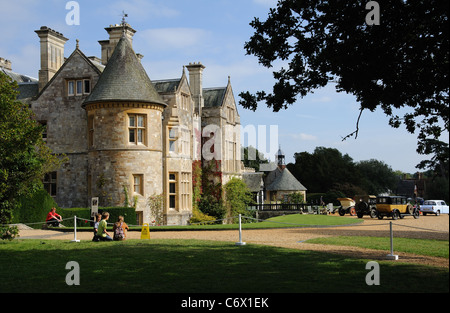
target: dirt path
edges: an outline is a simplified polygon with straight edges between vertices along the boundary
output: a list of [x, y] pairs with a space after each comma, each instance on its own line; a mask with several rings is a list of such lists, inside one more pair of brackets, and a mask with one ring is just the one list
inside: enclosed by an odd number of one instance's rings
[[[394, 221], [390, 219], [379, 220], [368, 217], [363, 217], [363, 223], [354, 226], [276, 229], [254, 230], [242, 230], [242, 242], [305, 250], [322, 251], [360, 258], [375, 260], [384, 260], [389, 251], [372, 250], [355, 247], [311, 244], [306, 241], [313, 238], [337, 236], [364, 236], [389, 237], [389, 222], [393, 222], [394, 244], [394, 253], [400, 256], [398, 262], [417, 263], [443, 267], [449, 267], [449, 259], [414, 255], [395, 251], [395, 237], [427, 239], [449, 239], [449, 215], [439, 216], [422, 216], [418, 219], [408, 217]], [[211, 231], [154, 231], [150, 228], [151, 239], [191, 239], [239, 242], [239, 234], [237, 230]], [[55, 239], [70, 240], [74, 239], [74, 233], [63, 233], [52, 230], [21, 230], [19, 239], [34, 238], [39, 239]], [[92, 232], [77, 232], [77, 240], [92, 240]], [[140, 239], [140, 232], [134, 231], [128, 233], [128, 239]], [[357, 217], [347, 217], [352, 219]]]

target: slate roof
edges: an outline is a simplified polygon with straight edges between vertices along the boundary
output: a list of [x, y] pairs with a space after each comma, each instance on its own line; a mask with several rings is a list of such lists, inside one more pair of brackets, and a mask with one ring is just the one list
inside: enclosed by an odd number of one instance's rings
[[162, 80], [152, 81], [153, 84], [155, 88], [158, 93], [173, 93], [178, 87], [181, 81], [181, 77], [180, 79], [174, 79]]
[[307, 190], [293, 175], [286, 167], [283, 171], [278, 167], [274, 171], [270, 172], [266, 179], [266, 190], [273, 191], [305, 191]]
[[98, 81], [91, 93], [84, 102], [83, 106], [89, 103], [97, 102], [126, 101], [151, 103], [166, 106], [166, 103], [162, 100], [132, 48], [131, 44], [125, 36], [122, 36]]
[[209, 88], [203, 89], [204, 106], [207, 107], [218, 107], [222, 106], [223, 102], [226, 92], [226, 87], [221, 87], [217, 88]]
[[19, 83], [18, 86], [19, 95], [18, 95], [17, 99], [25, 103], [29, 103], [33, 97], [37, 96], [39, 93], [39, 87], [38, 82], [31, 82], [29, 83]]
[[0, 72], [1, 71], [12, 79], [18, 83], [26, 83], [37, 82], [39, 81], [35, 78], [25, 75], [16, 73], [10, 70], [4, 68], [0, 68]]
[[251, 192], [258, 192], [263, 189], [262, 188], [261, 183], [262, 185], [262, 179], [264, 174], [261, 172], [256, 172], [254, 173], [243, 173], [242, 175], [242, 179], [247, 186]]

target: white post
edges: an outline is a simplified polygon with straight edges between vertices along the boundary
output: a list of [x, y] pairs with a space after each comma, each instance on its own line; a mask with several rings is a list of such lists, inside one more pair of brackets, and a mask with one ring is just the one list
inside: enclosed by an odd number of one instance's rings
[[398, 255], [394, 255], [393, 252], [393, 235], [392, 222], [390, 222], [390, 254], [389, 254], [385, 257], [390, 260], [398, 260]]
[[76, 216], [74, 216], [74, 239], [70, 242], [80, 242], [80, 240], [77, 240], [76, 231]]
[[244, 245], [247, 243], [243, 242], [242, 241], [242, 233], [241, 218], [241, 214], [239, 214], [239, 242], [235, 243], [235, 245], [241, 246], [239, 245]]

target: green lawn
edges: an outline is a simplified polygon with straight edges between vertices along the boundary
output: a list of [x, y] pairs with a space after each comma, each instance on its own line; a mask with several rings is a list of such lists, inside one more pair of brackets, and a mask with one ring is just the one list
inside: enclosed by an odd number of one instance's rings
[[[449, 258], [449, 240], [410, 239], [408, 238], [394, 238], [393, 242], [394, 252], [403, 252], [436, 257]], [[309, 243], [326, 244], [344, 246], [355, 246], [365, 248], [390, 251], [390, 238], [386, 237], [374, 237], [352, 236], [340, 236], [338, 237], [317, 238], [306, 241]]]
[[[365, 267], [368, 261], [324, 253], [248, 244], [244, 246], [236, 246], [232, 243], [209, 241], [187, 240], [130, 240], [123, 242], [105, 242], [95, 243], [88, 241], [76, 243], [59, 240], [24, 240], [19, 239], [9, 242], [0, 242], [0, 292], [40, 292], [51, 293], [78, 292], [152, 292], [175, 293], [241, 293], [245, 292], [258, 293], [291, 293], [344, 292], [348, 293], [399, 292], [449, 292], [448, 269], [406, 264], [395, 262], [380, 261], [380, 286], [367, 286], [364, 279], [368, 273]], [[69, 286], [64, 282], [68, 272], [65, 268], [68, 261], [77, 261], [80, 266], [80, 286]]]
[[[292, 214], [288, 215], [280, 216], [268, 219], [262, 222], [252, 222], [246, 223], [243, 221], [253, 221], [255, 220], [242, 218], [242, 229], [256, 229], [279, 228], [304, 227], [319, 226], [325, 226], [348, 225], [362, 223], [362, 220], [347, 217], [324, 215], [302, 214]], [[199, 225], [177, 226], [163, 226], [151, 227], [151, 231], [156, 230], [215, 230], [238, 229], [239, 225], [237, 224], [211, 224], [209, 225]], [[141, 227], [132, 227], [132, 229], [141, 230]]]

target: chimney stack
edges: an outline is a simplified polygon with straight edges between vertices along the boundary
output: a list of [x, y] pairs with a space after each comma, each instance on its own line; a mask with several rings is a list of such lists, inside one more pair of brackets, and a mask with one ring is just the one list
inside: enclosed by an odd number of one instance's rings
[[189, 82], [194, 102], [195, 108], [195, 112], [201, 116], [201, 110], [204, 105], [203, 92], [202, 81], [203, 71], [206, 67], [199, 62], [197, 63], [190, 63], [186, 67], [189, 72]]
[[120, 24], [110, 25], [110, 27], [105, 28], [109, 35], [109, 40], [102, 40], [98, 42], [101, 46], [101, 53], [102, 65], [106, 65], [112, 55], [117, 44], [122, 36], [125, 35], [132, 45], [133, 40], [133, 36], [137, 32], [127, 23]]
[[60, 33], [45, 26], [42, 26], [40, 29], [35, 31], [38, 35], [40, 39], [40, 49], [41, 67], [39, 71], [39, 91], [41, 91], [59, 69], [64, 62], [64, 45], [69, 40]]

